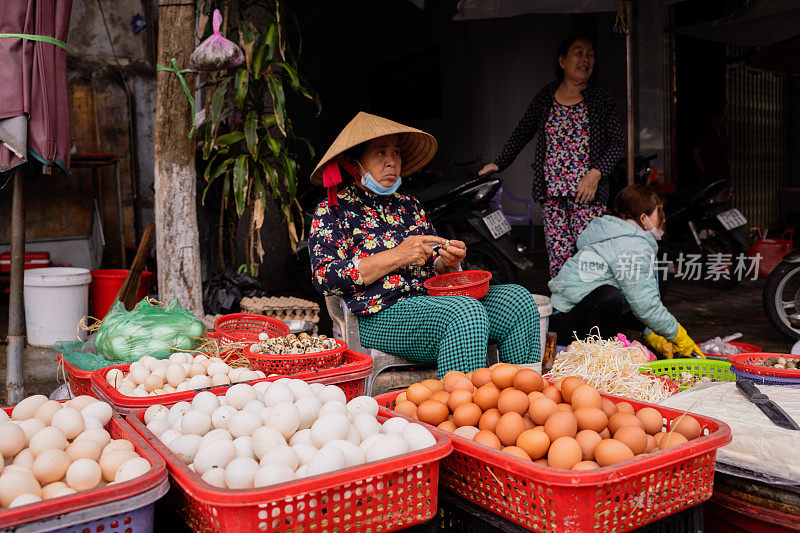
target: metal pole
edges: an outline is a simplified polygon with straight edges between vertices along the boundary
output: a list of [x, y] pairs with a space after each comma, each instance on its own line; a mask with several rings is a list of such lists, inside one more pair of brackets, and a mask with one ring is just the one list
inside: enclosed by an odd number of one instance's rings
[[12, 406], [22, 400], [24, 396], [23, 365], [23, 356], [25, 344], [23, 293], [26, 228], [25, 165], [21, 165], [14, 170], [13, 187], [11, 237], [10, 289], [6, 387], [7, 391], [7, 403]]
[[119, 235], [121, 250], [121, 259], [122, 269], [127, 269], [127, 264], [124, 229], [124, 215], [122, 197], [122, 191], [119, 164], [119, 160], [117, 158], [114, 163], [116, 174], [117, 212], [118, 210]]
[[627, 181], [628, 185], [634, 184], [634, 155], [635, 143], [634, 106], [633, 67], [634, 63], [632, 35], [632, 21], [633, 15], [632, 0], [625, 0], [626, 58], [626, 76], [627, 98]]

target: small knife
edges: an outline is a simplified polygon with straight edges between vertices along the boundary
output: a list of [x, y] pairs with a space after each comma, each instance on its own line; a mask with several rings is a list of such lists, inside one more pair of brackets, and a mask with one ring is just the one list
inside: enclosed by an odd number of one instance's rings
[[761, 393], [752, 380], [737, 377], [736, 386], [748, 400], [757, 406], [773, 423], [779, 427], [790, 430], [800, 430], [800, 426], [779, 406], [769, 399], [767, 395]]

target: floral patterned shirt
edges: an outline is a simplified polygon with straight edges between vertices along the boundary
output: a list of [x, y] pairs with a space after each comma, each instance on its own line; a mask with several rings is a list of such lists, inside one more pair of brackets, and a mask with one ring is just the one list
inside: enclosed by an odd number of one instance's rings
[[357, 265], [362, 259], [397, 246], [409, 235], [437, 235], [420, 203], [415, 198], [396, 193], [385, 196], [375, 194], [351, 184], [338, 192], [338, 206], [329, 206], [327, 199], [317, 207], [310, 231], [309, 242], [313, 280], [316, 288], [321, 294], [341, 296], [355, 315], [362, 316], [376, 313], [406, 298], [428, 294], [422, 283], [436, 274], [433, 255], [422, 267], [410, 266], [400, 268], [369, 285], [365, 284]]
[[586, 172], [590, 169], [589, 156], [589, 140], [590, 136], [588, 114], [585, 100], [577, 104], [568, 106], [563, 105], [554, 100], [550, 113], [545, 124], [546, 146], [544, 169], [548, 197], [576, 197], [578, 184]]

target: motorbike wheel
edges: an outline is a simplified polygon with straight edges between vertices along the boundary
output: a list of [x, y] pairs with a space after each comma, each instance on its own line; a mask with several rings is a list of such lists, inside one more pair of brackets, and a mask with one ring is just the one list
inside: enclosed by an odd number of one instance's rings
[[518, 271], [514, 264], [501, 255], [494, 247], [484, 243], [475, 243], [467, 246], [467, 255], [462, 264], [463, 270], [482, 270], [490, 272], [492, 275], [491, 284], [513, 284], [518, 282], [519, 278]]
[[[703, 257], [703, 280], [706, 285], [716, 289], [730, 289], [738, 285], [739, 281], [734, 272], [736, 259], [742, 251], [741, 246], [736, 243], [732, 242], [720, 233], [714, 233], [702, 241], [700, 251]], [[721, 277], [717, 280], [707, 279], [706, 278], [710, 271], [706, 268], [710, 262], [707, 258], [714, 254], [721, 254], [728, 255], [732, 258], [728, 273], [729, 275], [728, 279]]]
[[762, 300], [764, 311], [771, 325], [782, 334], [792, 340], [800, 339], [800, 330], [793, 327], [789, 321], [788, 315], [800, 312], [800, 263], [780, 263], [771, 273], [763, 289]]

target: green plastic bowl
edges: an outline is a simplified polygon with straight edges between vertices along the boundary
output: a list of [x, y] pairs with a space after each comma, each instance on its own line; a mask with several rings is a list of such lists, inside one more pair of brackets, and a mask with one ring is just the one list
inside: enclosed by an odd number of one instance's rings
[[[731, 363], [726, 361], [722, 361], [707, 359], [681, 359], [660, 360], [648, 363], [641, 366], [640, 371], [646, 373], [661, 376], [665, 375], [677, 383], [677, 380], [682, 372], [687, 372], [696, 377], [709, 377], [712, 381], [721, 382], [732, 382], [736, 380], [735, 375], [730, 371]], [[691, 388], [687, 386], [679, 386], [681, 391]]]

